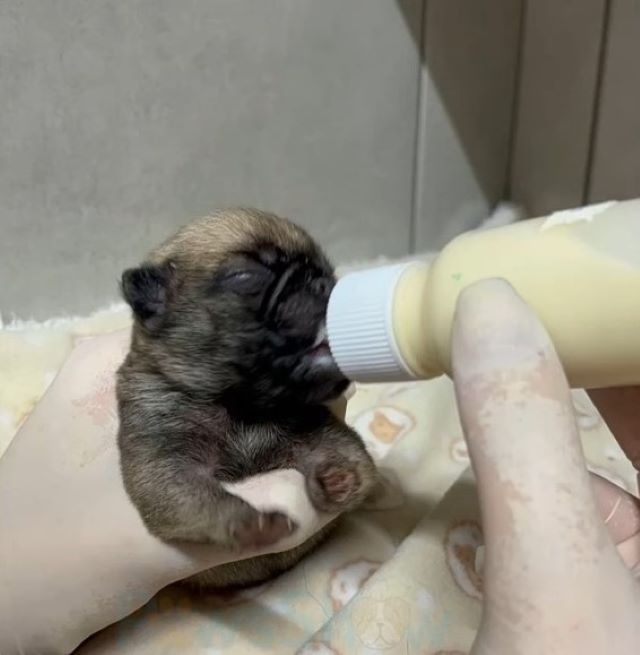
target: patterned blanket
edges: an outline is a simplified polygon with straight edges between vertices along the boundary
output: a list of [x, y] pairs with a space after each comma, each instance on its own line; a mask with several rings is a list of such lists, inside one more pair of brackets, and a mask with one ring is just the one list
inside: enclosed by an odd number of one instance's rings
[[[77, 652], [83, 655], [250, 655], [254, 654], [355, 655], [369, 653], [433, 655], [467, 654], [478, 625], [483, 590], [481, 568], [482, 537], [473, 479], [468, 469], [468, 457], [456, 411], [451, 382], [442, 377], [431, 382], [362, 386], [349, 402], [348, 421], [358, 430], [384, 474], [385, 484], [365, 508], [348, 517], [327, 542], [288, 573], [263, 586], [239, 593], [194, 595], [180, 589], [166, 589], [136, 614], [87, 641]], [[125, 306], [115, 306], [86, 318], [0, 326], [0, 454], [38, 401], [77, 339], [126, 327], [130, 318]], [[593, 469], [631, 490], [634, 477], [630, 467], [583, 391], [574, 393], [575, 407], [588, 460]], [[101, 394], [110, 392], [112, 381], [106, 380], [104, 390], [96, 389], [84, 399], [98, 412], [113, 411], [100, 402]], [[100, 420], [116, 420], [116, 416], [99, 416]]]

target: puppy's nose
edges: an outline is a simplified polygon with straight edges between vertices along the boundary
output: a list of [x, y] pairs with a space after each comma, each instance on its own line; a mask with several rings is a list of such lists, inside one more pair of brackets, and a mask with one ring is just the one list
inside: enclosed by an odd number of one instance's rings
[[334, 281], [325, 277], [314, 279], [313, 288], [314, 292], [324, 298], [328, 298], [334, 285]]

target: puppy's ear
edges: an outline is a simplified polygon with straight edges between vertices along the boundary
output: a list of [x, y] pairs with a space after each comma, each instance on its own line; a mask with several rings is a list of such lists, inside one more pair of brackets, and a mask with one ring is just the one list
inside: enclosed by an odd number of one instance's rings
[[151, 331], [158, 329], [162, 325], [168, 311], [169, 295], [175, 270], [175, 266], [171, 263], [158, 265], [144, 264], [139, 267], [125, 270], [122, 276], [121, 283], [122, 295], [133, 311], [135, 316], [144, 327]]

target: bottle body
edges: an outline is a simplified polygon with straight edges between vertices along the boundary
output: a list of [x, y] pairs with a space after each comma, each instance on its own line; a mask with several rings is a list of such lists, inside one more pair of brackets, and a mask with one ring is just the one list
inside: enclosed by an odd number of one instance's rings
[[[489, 278], [503, 278], [509, 282], [537, 314], [549, 332], [573, 387], [617, 386], [640, 383], [640, 200], [587, 207], [484, 231], [471, 232], [454, 239], [432, 262], [409, 265], [399, 272], [389, 293], [387, 327], [398, 364], [396, 375], [388, 371], [383, 379], [424, 379], [450, 372], [451, 331], [457, 299], [462, 289], [477, 281]], [[330, 345], [332, 338], [331, 302], [328, 326]], [[340, 352], [332, 347], [338, 365], [342, 368]], [[367, 374], [366, 381], [375, 381], [375, 370]], [[360, 378], [345, 369], [356, 381]]]

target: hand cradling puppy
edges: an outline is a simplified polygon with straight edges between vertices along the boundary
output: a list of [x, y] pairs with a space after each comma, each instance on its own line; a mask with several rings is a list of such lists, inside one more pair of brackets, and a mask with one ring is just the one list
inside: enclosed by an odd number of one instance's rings
[[[342, 513], [360, 506], [377, 481], [376, 469], [359, 436], [326, 408], [349, 386], [331, 358], [323, 325], [329, 296], [335, 281], [333, 270], [323, 253], [306, 232], [285, 219], [253, 210], [231, 210], [192, 222], [154, 251], [145, 263], [122, 274], [122, 292], [135, 314], [130, 351], [118, 373], [117, 392], [120, 418], [119, 447], [125, 488], [150, 532], [165, 540], [214, 543], [238, 551], [269, 546], [297, 530], [294, 521], [280, 512], [261, 512], [225, 490], [222, 485], [275, 469], [294, 468], [304, 474], [308, 496], [318, 512]], [[190, 579], [193, 584], [209, 587], [241, 586], [261, 582], [293, 566], [327, 534], [335, 520], [297, 548], [218, 566]]]

